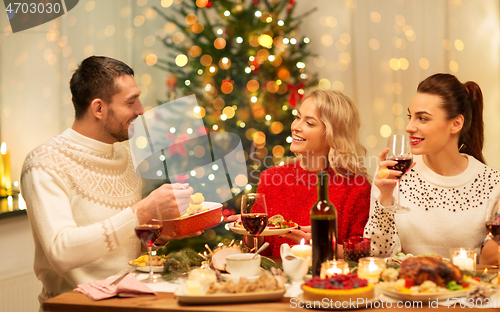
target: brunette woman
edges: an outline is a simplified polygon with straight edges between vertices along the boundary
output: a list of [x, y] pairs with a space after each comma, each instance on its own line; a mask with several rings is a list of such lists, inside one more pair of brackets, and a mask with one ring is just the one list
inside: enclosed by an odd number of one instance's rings
[[[364, 233], [365, 237], [370, 237], [372, 242], [372, 251], [376, 256], [387, 257], [402, 251], [413, 254], [436, 254], [442, 257], [450, 257], [450, 248], [459, 247], [475, 249], [479, 252], [487, 236], [485, 222], [491, 214], [500, 193], [500, 172], [486, 166], [482, 152], [484, 139], [483, 122], [483, 99], [481, 89], [475, 82], [469, 81], [463, 84], [454, 76], [449, 74], [435, 74], [422, 81], [418, 86], [417, 91], [408, 108], [409, 121], [406, 130], [410, 137], [414, 166], [400, 179], [401, 205], [411, 208], [411, 212], [404, 214], [392, 213], [383, 209], [393, 204], [393, 194], [396, 184], [396, 177], [402, 173], [385, 168], [396, 163], [385, 159], [389, 149], [383, 150], [380, 155], [379, 171], [375, 177], [372, 192], [370, 218]], [[482, 262], [496, 262], [498, 255], [490, 251], [497, 245], [490, 240], [485, 247]]]

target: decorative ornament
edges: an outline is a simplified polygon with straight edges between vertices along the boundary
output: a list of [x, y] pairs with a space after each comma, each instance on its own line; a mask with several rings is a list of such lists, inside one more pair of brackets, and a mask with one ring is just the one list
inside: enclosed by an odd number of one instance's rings
[[290, 93], [288, 101], [289, 105], [293, 107], [296, 107], [298, 102], [302, 99], [304, 95], [298, 92], [299, 90], [304, 88], [304, 83], [302, 82], [296, 85], [290, 84], [292, 83], [287, 84], [288, 91], [290, 91]]
[[240, 13], [242, 12], [244, 8], [243, 4], [239, 3], [234, 7], [233, 12], [234, 13]]
[[185, 134], [180, 136], [175, 139], [174, 144], [170, 145], [168, 149], [168, 153], [171, 155], [178, 154], [184, 157], [186, 157], [187, 153], [185, 145], [183, 143], [189, 139], [189, 137]]
[[260, 71], [260, 63], [258, 59], [259, 58], [255, 58], [254, 60], [250, 62], [250, 67], [253, 73], [256, 74]]
[[206, 8], [211, 8], [213, 4], [213, 2], [212, 1], [208, 1], [207, 6], [206, 4]]
[[253, 3], [254, 6], [257, 6], [259, 4], [259, 0], [254, 0]]
[[232, 92], [233, 91], [233, 87], [234, 81], [233, 81], [228, 78], [224, 79], [221, 86], [221, 90], [224, 94], [228, 94]]
[[173, 90], [174, 89], [177, 87], [177, 77], [173, 75], [171, 75], [166, 78], [165, 83], [168, 88]]

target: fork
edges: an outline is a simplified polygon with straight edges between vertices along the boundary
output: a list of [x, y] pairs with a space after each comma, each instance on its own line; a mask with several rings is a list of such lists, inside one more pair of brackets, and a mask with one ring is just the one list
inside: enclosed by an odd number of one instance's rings
[[131, 271], [128, 271], [124, 273], [116, 279], [109, 285], [113, 286], [116, 285], [127, 275], [131, 273]]

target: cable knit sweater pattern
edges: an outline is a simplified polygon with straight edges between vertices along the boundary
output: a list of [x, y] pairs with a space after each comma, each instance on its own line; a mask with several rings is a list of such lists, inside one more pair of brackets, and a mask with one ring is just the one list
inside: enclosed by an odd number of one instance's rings
[[[262, 172], [257, 192], [265, 194], [269, 217], [280, 213], [287, 220], [291, 220], [302, 226], [310, 226], [310, 209], [317, 200], [317, 172], [310, 172], [303, 169], [296, 163], [271, 168]], [[338, 235], [337, 243], [342, 243], [345, 238], [355, 235], [362, 235], [364, 227], [368, 219], [369, 211], [369, 201], [370, 183], [366, 177], [360, 175], [346, 178], [335, 174], [332, 170], [328, 169], [329, 175], [329, 199], [335, 206], [337, 210]], [[275, 256], [280, 256], [280, 247], [282, 243], [295, 244], [293, 241], [275, 236], [266, 236], [271, 251], [266, 253]]]
[[27, 209], [35, 244], [35, 256], [34, 269], [37, 276], [43, 283], [43, 289], [39, 299], [42, 301], [61, 293], [70, 291], [79, 284], [108, 277], [129, 266], [128, 261], [138, 256], [141, 250], [139, 241], [134, 234], [136, 219], [130, 206], [141, 199], [141, 180], [135, 173], [128, 148], [120, 144], [107, 144], [83, 136], [71, 129], [67, 129], [64, 133], [49, 140], [32, 151], [25, 160], [21, 175], [21, 192], [27, 204]]
[[422, 156], [415, 155], [413, 161], [417, 164], [402, 177], [400, 185], [400, 194], [401, 205], [411, 208], [410, 213], [397, 214], [387, 212], [377, 203], [380, 192], [376, 186], [372, 187], [370, 219], [366, 226], [364, 236], [371, 238], [372, 246], [372, 252], [375, 256], [389, 257], [402, 251], [406, 253], [419, 254], [436, 254], [442, 257], [450, 257], [450, 248], [461, 248], [476, 249], [478, 253], [487, 234], [485, 222], [493, 213], [500, 194], [500, 172], [486, 166], [471, 156], [465, 155], [469, 161], [468, 166], [465, 171], [457, 176], [441, 176], [429, 169], [422, 160]]

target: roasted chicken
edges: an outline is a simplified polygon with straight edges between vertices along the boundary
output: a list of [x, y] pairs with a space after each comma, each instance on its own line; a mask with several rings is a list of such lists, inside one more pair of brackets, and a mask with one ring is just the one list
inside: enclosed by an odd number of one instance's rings
[[400, 267], [400, 273], [399, 278], [409, 278], [413, 279], [415, 285], [419, 285], [428, 280], [433, 281], [436, 285], [444, 287], [451, 281], [455, 281], [458, 285], [462, 283], [463, 277], [460, 269], [451, 263], [444, 263], [438, 259], [433, 257], [414, 257], [404, 260]]

